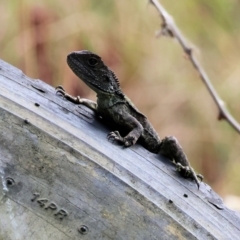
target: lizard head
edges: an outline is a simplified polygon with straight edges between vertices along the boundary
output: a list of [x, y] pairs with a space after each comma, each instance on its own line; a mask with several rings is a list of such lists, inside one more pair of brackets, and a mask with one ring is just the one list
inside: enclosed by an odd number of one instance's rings
[[99, 56], [87, 50], [79, 51], [71, 52], [67, 57], [67, 62], [69, 66], [76, 75], [81, 79], [92, 89], [96, 92], [109, 93], [109, 94], [117, 92], [121, 89], [120, 88], [118, 80], [114, 73], [106, 66]]

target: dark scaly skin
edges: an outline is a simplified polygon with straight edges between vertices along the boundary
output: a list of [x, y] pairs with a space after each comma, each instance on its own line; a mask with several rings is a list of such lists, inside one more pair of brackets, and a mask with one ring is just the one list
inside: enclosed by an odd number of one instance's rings
[[89, 51], [85, 50], [84, 51], [72, 52], [67, 57], [67, 62], [69, 66], [77, 76], [81, 79], [92, 89], [97, 93], [97, 103], [90, 100], [77, 97], [73, 97], [65, 92], [63, 88], [60, 86], [56, 88], [57, 92], [63, 95], [67, 99], [78, 104], [84, 104], [95, 111], [104, 118], [109, 119], [116, 123], [129, 132], [125, 137], [122, 137], [118, 131], [111, 132], [107, 135], [109, 140], [117, 141], [127, 147], [134, 145], [139, 139], [144, 147], [151, 152], [163, 154], [175, 163], [179, 172], [185, 177], [192, 178], [196, 183], [199, 189], [200, 183], [198, 179], [202, 180], [204, 178], [200, 175], [197, 175], [191, 167], [187, 158], [176, 138], [172, 136], [166, 137], [161, 141], [157, 133], [148, 120], [131, 102], [124, 94], [121, 89], [117, 78], [113, 72], [106, 66], [99, 56]]

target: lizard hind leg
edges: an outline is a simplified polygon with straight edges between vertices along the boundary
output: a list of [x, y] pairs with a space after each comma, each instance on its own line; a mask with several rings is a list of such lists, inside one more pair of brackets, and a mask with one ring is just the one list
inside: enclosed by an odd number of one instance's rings
[[175, 137], [171, 136], [168, 136], [163, 139], [161, 143], [160, 153], [169, 158], [175, 162], [177, 171], [184, 177], [193, 179], [196, 183], [199, 189], [200, 184], [199, 180], [199, 178], [201, 182], [203, 178], [203, 176], [199, 174], [196, 174], [193, 168], [191, 167], [186, 155], [183, 150], [181, 146]]

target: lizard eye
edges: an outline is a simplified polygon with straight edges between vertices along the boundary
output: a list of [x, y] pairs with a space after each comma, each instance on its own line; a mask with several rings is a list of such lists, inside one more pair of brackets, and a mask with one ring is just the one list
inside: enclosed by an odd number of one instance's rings
[[98, 64], [98, 60], [96, 58], [92, 57], [88, 59], [88, 64], [91, 66], [96, 66]]

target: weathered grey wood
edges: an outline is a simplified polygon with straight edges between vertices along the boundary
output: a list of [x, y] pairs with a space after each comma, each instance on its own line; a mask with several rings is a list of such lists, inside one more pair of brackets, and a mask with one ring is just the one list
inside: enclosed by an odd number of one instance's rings
[[[2, 183], [0, 190], [0, 239], [65, 239], [187, 239], [240, 239], [240, 219], [236, 213], [226, 208], [217, 194], [207, 185], [203, 183], [198, 191], [195, 183], [179, 177], [174, 168], [169, 161], [157, 155], [151, 154], [138, 145], [128, 149], [124, 149], [107, 141], [106, 136], [109, 130], [97, 120], [92, 112], [83, 106], [76, 106], [55, 95], [54, 89], [39, 80], [34, 81], [26, 76], [19, 70], [0, 60], [0, 174]], [[88, 230], [87, 234], [82, 234], [78, 230], [82, 225], [87, 226]]]

